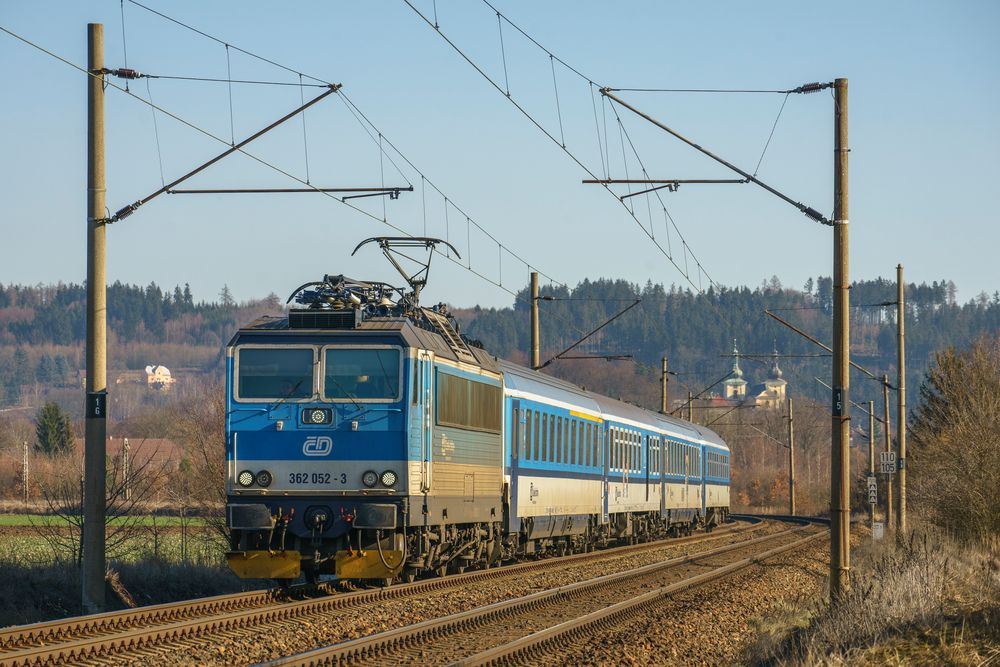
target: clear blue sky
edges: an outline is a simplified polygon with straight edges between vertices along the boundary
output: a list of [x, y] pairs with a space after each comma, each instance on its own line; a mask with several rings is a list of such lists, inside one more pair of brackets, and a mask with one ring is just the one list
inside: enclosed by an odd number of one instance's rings
[[[1000, 4], [994, 2], [694, 3], [498, 2], [497, 7], [557, 55], [601, 84], [617, 87], [703, 87], [782, 88], [844, 76], [850, 79], [852, 279], [890, 275], [901, 261], [910, 280], [953, 279], [963, 300], [998, 289], [1000, 109]], [[341, 82], [353, 101], [413, 163], [483, 227], [544, 272], [571, 285], [587, 276], [681, 284], [685, 282], [614, 199], [600, 189], [579, 183], [585, 174], [399, 0], [346, 3], [147, 2], [151, 6], [229, 42], [325, 80]], [[327, 273], [395, 280], [375, 250], [349, 253], [361, 239], [395, 231], [320, 194], [270, 196], [163, 196], [109, 230], [108, 279], [170, 287], [189, 282], [198, 299], [214, 299], [226, 283], [238, 299], [279, 293]], [[83, 75], [0, 33], [0, 60], [6, 74], [0, 141], [0, 283], [81, 282], [85, 275], [86, 88]], [[754, 186], [686, 186], [662, 198], [710, 277], [725, 285], [755, 285], [775, 274], [792, 287], [831, 271], [831, 232]], [[740, 166], [753, 170], [783, 96], [622, 93], [627, 99]], [[759, 174], [762, 179], [828, 215], [832, 210], [832, 99], [825, 93], [789, 98]], [[124, 65], [119, 0], [82, 3], [0, 0], [0, 24], [81, 65], [86, 63], [86, 22], [105, 23], [107, 66]], [[381, 180], [378, 148], [336, 98], [309, 111], [306, 121], [311, 182], [319, 187], [377, 185]], [[160, 170], [150, 108], [108, 88], [108, 205], [113, 211], [160, 187]], [[152, 74], [227, 77], [226, 48], [125, 3], [127, 65]], [[504, 40], [511, 94], [555, 133], [559, 129], [548, 57], [505, 27]], [[478, 1], [437, 0], [440, 27], [499, 81], [504, 80], [495, 15]], [[228, 140], [232, 136], [227, 85], [159, 80], [148, 83], [155, 103]], [[636, 118], [621, 116], [652, 177], [729, 179], [729, 173]], [[590, 166], [601, 164], [588, 85], [559, 67], [557, 74], [566, 144]], [[232, 125], [238, 140], [298, 105], [300, 89], [234, 85]], [[427, 233], [450, 238], [477, 271], [499, 280], [496, 247], [474, 231], [469, 248], [464, 218], [452, 208], [446, 230], [441, 197], [427, 189]], [[460, 304], [509, 305], [511, 295], [439, 258], [425, 297]], [[220, 151], [223, 146], [159, 114], [160, 152], [167, 181]], [[290, 187], [296, 182], [238, 155], [190, 180], [189, 187]], [[247, 149], [297, 176], [306, 176], [301, 122], [297, 119]], [[418, 173], [383, 163], [386, 184], [414, 183], [417, 191], [385, 204], [389, 221], [412, 233], [422, 233], [425, 211]], [[232, 78], [297, 81], [288, 73], [231, 51]], [[514, 290], [527, 282], [527, 268], [505, 254], [502, 282]], [[612, 176], [623, 176], [620, 141], [611, 116], [609, 138]], [[381, 219], [381, 199], [354, 202]], [[657, 240], [664, 241], [662, 211], [653, 210]], [[640, 220], [647, 222], [645, 198], [635, 199]], [[432, 13], [431, 0], [414, 0], [419, 9]], [[683, 266], [683, 254], [671, 236], [675, 258]], [[145, 98], [146, 81], [129, 84]]]

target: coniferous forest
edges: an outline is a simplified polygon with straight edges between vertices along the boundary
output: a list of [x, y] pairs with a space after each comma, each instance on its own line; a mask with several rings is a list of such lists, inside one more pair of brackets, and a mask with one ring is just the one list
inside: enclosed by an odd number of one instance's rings
[[[815, 378], [828, 379], [829, 359], [821, 349], [764, 314], [766, 308], [824, 342], [829, 342], [832, 313], [832, 280], [825, 277], [808, 280], [801, 289], [784, 287], [776, 277], [755, 288], [709, 288], [704, 294], [648, 282], [644, 287], [621, 280], [585, 280], [575, 287], [542, 286], [540, 312], [543, 363], [637, 299], [640, 303], [573, 350], [567, 356], [632, 355], [632, 361], [558, 360], [545, 370], [597, 390], [654, 408], [658, 403], [660, 358], [667, 355], [672, 374], [671, 396], [683, 397], [689, 389], [696, 394], [729, 371], [734, 338], [742, 355], [741, 366], [750, 385], [764, 380], [773, 360], [765, 357], [776, 350], [791, 392], [825, 402], [828, 392]], [[216, 301], [195, 303], [188, 286], [163, 289], [154, 283], [146, 287], [116, 283], [108, 287], [109, 367], [113, 370], [140, 369], [152, 363], [206, 372], [220, 370], [223, 347], [237, 326], [263, 313], [280, 313], [282, 304], [276, 295], [238, 305], [224, 286]], [[83, 285], [0, 286], [0, 402], [16, 404], [28, 385], [76, 385], [83, 365], [86, 290]], [[909, 384], [915, 389], [935, 352], [950, 346], [963, 347], [980, 334], [1000, 331], [1000, 293], [982, 294], [962, 304], [956, 300], [956, 286], [948, 280], [906, 285], [906, 332]], [[887, 373], [893, 382], [896, 372], [896, 282], [879, 279], [853, 283], [851, 291], [852, 315], [852, 359], [877, 374]], [[509, 308], [453, 308], [465, 334], [480, 340], [495, 355], [526, 363], [529, 344], [529, 292], [525, 286]], [[879, 398], [880, 387], [854, 372], [851, 397], [858, 402]]]
[[[548, 369], [596, 389], [608, 381], [613, 366], [631, 364], [634, 375], [651, 383], [655, 396], [637, 394], [622, 385], [605, 389], [651, 408], [657, 406], [661, 356], [666, 356], [674, 377], [696, 394], [731, 370], [734, 339], [742, 355], [741, 367], [751, 385], [764, 381], [773, 361], [765, 356], [776, 350], [791, 393], [827, 402], [830, 393], [815, 378], [829, 381], [830, 359], [823, 350], [765, 314], [766, 309], [829, 345], [832, 325], [832, 279], [825, 277], [808, 280], [801, 289], [785, 288], [776, 277], [756, 288], [710, 288], [702, 294], [652, 283], [641, 286], [618, 280], [585, 280], [574, 288], [542, 286], [539, 310], [543, 363], [639, 298], [641, 302], [567, 355], [634, 355], [632, 362], [555, 361]], [[948, 280], [906, 285], [906, 311], [905, 320], [908, 384], [916, 389], [934, 352], [952, 346], [963, 348], [980, 334], [1000, 331], [1000, 293], [982, 294], [963, 304], [956, 301], [956, 286]], [[877, 375], [888, 374], [893, 385], [897, 370], [896, 285], [894, 280], [855, 281], [851, 289], [851, 359]], [[466, 332], [499, 356], [525, 361], [530, 342], [530, 297], [527, 288], [519, 292], [512, 309], [460, 309], [456, 313]], [[882, 397], [880, 386], [852, 370], [851, 399], [860, 402]], [[575, 365], [590, 371], [573, 370]]]

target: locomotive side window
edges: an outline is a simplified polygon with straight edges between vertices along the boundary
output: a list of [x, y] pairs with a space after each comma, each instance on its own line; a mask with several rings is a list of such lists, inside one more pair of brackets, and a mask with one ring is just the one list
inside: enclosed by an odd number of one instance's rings
[[437, 424], [465, 429], [499, 433], [501, 424], [502, 397], [499, 387], [449, 374], [438, 370], [436, 374], [437, 404]]
[[342, 348], [336, 347], [325, 350], [324, 397], [331, 400], [385, 400], [398, 398], [400, 387], [400, 350], [392, 348]]
[[306, 348], [238, 348], [237, 355], [238, 378], [237, 385], [237, 399], [268, 399], [272, 400], [307, 399], [313, 397], [313, 367], [314, 363], [313, 350]]

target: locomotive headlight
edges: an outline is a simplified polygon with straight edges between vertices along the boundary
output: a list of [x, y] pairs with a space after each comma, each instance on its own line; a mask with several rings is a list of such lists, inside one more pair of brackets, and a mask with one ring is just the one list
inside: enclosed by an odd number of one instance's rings
[[383, 486], [387, 487], [391, 487], [395, 485], [397, 481], [397, 477], [396, 473], [390, 470], [387, 470], [382, 473], [380, 480]]
[[362, 477], [362, 481], [365, 486], [369, 488], [375, 487], [379, 480], [378, 474], [374, 471], [369, 470], [365, 472]]
[[265, 488], [269, 486], [273, 480], [272, 474], [266, 470], [260, 470], [256, 475], [255, 479], [258, 486]]
[[307, 408], [302, 411], [302, 422], [306, 424], [312, 424], [316, 425], [327, 424], [332, 421], [332, 411], [325, 408]]
[[237, 479], [238, 484], [243, 487], [250, 487], [254, 483], [255, 477], [253, 473], [248, 470], [244, 470], [238, 474]]

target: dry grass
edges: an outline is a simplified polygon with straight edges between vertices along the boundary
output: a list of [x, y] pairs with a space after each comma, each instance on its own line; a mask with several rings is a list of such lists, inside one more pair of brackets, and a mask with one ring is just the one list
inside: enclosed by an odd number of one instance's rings
[[938, 532], [923, 528], [899, 545], [889, 539], [857, 549], [853, 566], [853, 588], [841, 603], [833, 606], [822, 600], [809, 606], [791, 607], [758, 624], [758, 638], [744, 656], [745, 662], [758, 665], [927, 664], [977, 665], [1000, 658], [1000, 540], [961, 544]]
[[[117, 563], [109, 576], [108, 602], [114, 608], [147, 605], [235, 592], [268, 586], [268, 582], [260, 580], [239, 580], [227, 567], [169, 563], [150, 560], [136, 563]], [[9, 563], [0, 563], [0, 580], [5, 582], [3, 595], [0, 595], [0, 626], [25, 624], [81, 614], [79, 570], [73, 565], [25, 566]]]

